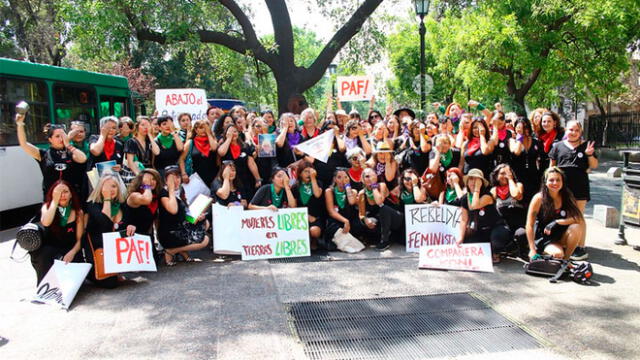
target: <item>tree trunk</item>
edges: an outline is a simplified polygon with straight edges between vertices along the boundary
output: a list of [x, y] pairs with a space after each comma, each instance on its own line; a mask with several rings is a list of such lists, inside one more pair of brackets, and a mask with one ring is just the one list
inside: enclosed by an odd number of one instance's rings
[[280, 74], [274, 73], [275, 80], [277, 85], [278, 105], [278, 109], [279, 115], [290, 111], [288, 108], [288, 103], [291, 96], [295, 94], [301, 94], [305, 89], [299, 89], [299, 82], [294, 79], [290, 76], [284, 76]]

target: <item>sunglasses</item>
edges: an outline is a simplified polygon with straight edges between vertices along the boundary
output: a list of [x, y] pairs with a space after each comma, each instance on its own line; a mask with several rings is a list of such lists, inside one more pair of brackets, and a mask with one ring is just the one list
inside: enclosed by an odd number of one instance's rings
[[223, 160], [222, 163], [224, 165], [233, 165], [234, 163], [234, 161], [232, 160]]
[[403, 177], [403, 181], [412, 181], [412, 178], [410, 177]]
[[380, 115], [374, 114], [369, 117], [373, 119], [375, 118], [379, 118], [380, 120], [381, 116]]

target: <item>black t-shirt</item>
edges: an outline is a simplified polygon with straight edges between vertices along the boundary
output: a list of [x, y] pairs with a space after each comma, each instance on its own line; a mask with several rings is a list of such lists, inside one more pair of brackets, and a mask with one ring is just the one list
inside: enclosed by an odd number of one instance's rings
[[[260, 206], [264, 206], [275, 205], [272, 201], [271, 190], [271, 183], [266, 185], [262, 185], [257, 191], [253, 197], [250, 203], [254, 205]], [[287, 200], [286, 191], [283, 189], [281, 189], [282, 202], [278, 208], [288, 208], [288, 204]]]
[[147, 140], [143, 146], [136, 138], [131, 138], [125, 142], [124, 149], [125, 157], [127, 153], [128, 154], [134, 154], [134, 161], [137, 161], [143, 164], [146, 168], [150, 168], [152, 163], [152, 156], [151, 143]]
[[405, 154], [403, 158], [403, 162], [402, 166], [400, 170], [402, 171], [408, 168], [413, 168], [417, 172], [419, 176], [423, 174], [427, 168], [429, 164], [430, 156], [431, 151], [425, 153], [418, 149], [408, 149]]
[[[293, 151], [290, 146], [288, 138], [285, 135], [285, 140], [282, 147], [277, 146], [276, 151], [276, 156], [279, 167], [286, 167], [294, 162], [295, 162], [295, 157]], [[302, 139], [301, 135], [297, 131], [292, 134], [292, 136], [300, 136], [300, 142]]]
[[243, 191], [247, 194], [252, 193], [253, 187], [255, 180], [249, 169], [248, 164], [248, 159], [254, 151], [254, 147], [246, 143], [242, 143], [239, 155], [235, 158], [234, 158], [230, 147], [227, 152], [221, 159], [223, 161], [229, 160], [233, 161], [236, 168], [236, 173], [242, 183], [243, 187], [244, 187]]
[[238, 189], [230, 191], [230, 193], [228, 197], [224, 199], [217, 195], [217, 191], [223, 186], [223, 182], [219, 179], [215, 179], [211, 187], [211, 195], [217, 203], [223, 206], [227, 206], [229, 203], [238, 202], [242, 202], [240, 201], [247, 198], [243, 193], [242, 189]]
[[[113, 140], [115, 143], [115, 148], [114, 152], [111, 157], [112, 158], [107, 158], [106, 154], [104, 150], [102, 152], [99, 156], [95, 156], [90, 152], [88, 168], [92, 168], [97, 163], [114, 160], [116, 161], [116, 163], [121, 165], [123, 161], [123, 155], [124, 147], [121, 141], [114, 138]], [[100, 136], [98, 135], [92, 135], [89, 139], [89, 143], [90, 145], [97, 142]]]
[[[297, 205], [298, 207], [302, 207], [306, 206], [308, 209], [308, 214], [315, 217], [322, 217], [326, 213], [325, 209], [325, 205], [323, 193], [318, 199], [312, 193], [309, 199], [307, 204], [303, 204], [302, 199], [300, 193], [300, 184], [296, 183], [291, 189], [293, 194], [296, 199]], [[319, 180], [318, 185], [322, 190], [322, 184]]]
[[184, 202], [180, 197], [176, 197], [178, 205], [178, 211], [176, 214], [172, 214], [167, 211], [162, 204], [162, 198], [168, 198], [169, 194], [166, 189], [162, 189], [159, 194], [159, 200], [160, 202], [159, 207], [158, 236], [160, 237], [163, 235], [180, 228], [185, 220], [186, 216], [186, 207]]
[[565, 141], [563, 141], [554, 143], [549, 153], [549, 158], [557, 162], [556, 166], [563, 168], [570, 168], [586, 170], [589, 168], [588, 161], [588, 157], [585, 151], [587, 147], [587, 142], [584, 142], [573, 149], [569, 147]]
[[[460, 162], [461, 154], [460, 149], [455, 148], [451, 147], [450, 150], [452, 153], [452, 159], [450, 163], [446, 166], [440, 160], [440, 166], [438, 170], [439, 173], [443, 182], [445, 182], [446, 178], [446, 171], [450, 169], [458, 166]], [[433, 160], [436, 156], [436, 152], [432, 150], [429, 154], [429, 161]]]
[[72, 160], [72, 153], [65, 149], [61, 150], [56, 150], [51, 147], [47, 149], [39, 149], [40, 160], [38, 162], [43, 178], [42, 188], [44, 195], [48, 191], [51, 185], [58, 180], [61, 179], [66, 181], [73, 185], [75, 191], [81, 195], [82, 184], [85, 177], [85, 172], [86, 168], [84, 163], [80, 164]]
[[[467, 210], [469, 213], [469, 218], [467, 227], [477, 230], [484, 230], [493, 228], [501, 219], [496, 209], [495, 202], [482, 208], [474, 210], [470, 210], [469, 199], [470, 194], [465, 194], [460, 199], [460, 206]], [[481, 197], [485, 195], [492, 196], [490, 192], [487, 189], [479, 194]], [[473, 224], [476, 220], [478, 224]]]
[[151, 235], [153, 222], [158, 214], [159, 201], [156, 196], [151, 205], [148, 206], [144, 205], [134, 208], [125, 203], [123, 206], [123, 218], [125, 223], [136, 226], [136, 233], [147, 235]]
[[509, 141], [512, 137], [512, 133], [509, 129], [505, 132], [507, 133], [506, 137], [502, 140], [498, 139], [498, 143], [495, 147], [493, 152], [494, 158], [494, 165], [496, 166], [503, 163], [509, 163], [511, 156], [509, 145]]
[[154, 162], [154, 168], [159, 171], [163, 176], [164, 172], [164, 167], [171, 165], [177, 165], [180, 154], [177, 148], [175, 141], [174, 140], [169, 148], [164, 148], [161, 142], [157, 139], [155, 140], [158, 145], [160, 149], [160, 153], [155, 157]]
[[110, 217], [109, 217], [102, 212], [103, 203], [88, 202], [86, 206], [86, 211], [88, 215], [88, 221], [86, 225], [86, 233], [90, 236], [94, 249], [103, 248], [102, 234], [117, 231], [125, 230], [124, 222], [119, 224], [114, 224]]
[[193, 170], [200, 176], [207, 186], [211, 186], [212, 183], [218, 171], [217, 156], [217, 151], [210, 151], [207, 157], [201, 152], [197, 148], [194, 142], [191, 142], [190, 149], [190, 154], [191, 154]]

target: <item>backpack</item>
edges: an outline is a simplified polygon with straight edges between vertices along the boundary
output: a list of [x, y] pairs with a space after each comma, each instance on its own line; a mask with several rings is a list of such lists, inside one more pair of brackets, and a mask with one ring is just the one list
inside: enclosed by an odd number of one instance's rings
[[590, 280], [593, 274], [593, 268], [590, 262], [583, 262], [579, 264], [574, 263], [574, 267], [570, 269], [569, 277], [575, 282], [585, 285], [589, 285], [591, 284]]
[[545, 255], [531, 261], [523, 266], [526, 274], [540, 276], [551, 277], [550, 282], [554, 283], [566, 274], [569, 265], [569, 261], [554, 258], [548, 255]]

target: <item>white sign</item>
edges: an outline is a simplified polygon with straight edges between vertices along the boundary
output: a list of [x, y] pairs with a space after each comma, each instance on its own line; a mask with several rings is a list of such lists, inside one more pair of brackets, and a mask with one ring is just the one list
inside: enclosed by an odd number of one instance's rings
[[490, 243], [472, 243], [472, 244], [425, 246], [420, 248], [419, 265], [419, 269], [440, 269], [487, 272], [493, 272], [493, 267]]
[[243, 210], [243, 206], [222, 206], [216, 203], [215, 202], [212, 206], [213, 241], [214, 253], [226, 255], [240, 255], [242, 250], [238, 234], [240, 227]]
[[152, 248], [153, 245], [149, 236], [137, 234], [131, 237], [123, 237], [116, 231], [111, 233], [103, 233], [104, 265], [105, 269], [105, 273], [118, 273], [136, 271], [149, 271], [153, 272], [157, 271]]
[[306, 141], [300, 144], [295, 146], [299, 151], [303, 152], [317, 160], [327, 163], [327, 161], [331, 153], [332, 149], [332, 145], [335, 135], [334, 131], [329, 130], [314, 138]]
[[199, 173], [195, 172], [189, 177], [189, 183], [187, 184], [183, 183], [182, 186], [185, 192], [185, 196], [188, 204], [192, 204], [196, 197], [200, 194], [202, 194], [206, 196], [210, 196], [210, 190], [208, 186], [204, 182], [198, 174]]
[[36, 291], [33, 301], [57, 305], [65, 309], [68, 309], [88, 273], [91, 269], [92, 264], [84, 263], [71, 263], [65, 264], [65, 262], [59, 260], [55, 260], [53, 265], [42, 280], [38, 285]]
[[280, 209], [276, 211], [268, 210], [250, 210], [242, 212], [240, 228], [235, 231], [235, 236], [240, 238], [242, 260], [249, 260], [310, 256], [309, 229], [307, 207], [301, 208]]
[[338, 96], [340, 101], [355, 101], [370, 100], [374, 94], [374, 82], [372, 76], [350, 76], [346, 77], [338, 77], [337, 82]]
[[177, 125], [178, 117], [182, 113], [189, 113], [193, 121], [206, 119], [206, 112], [208, 105], [206, 97], [206, 93], [204, 89], [157, 89], [155, 95], [156, 108], [158, 112], [159, 116], [171, 116]]
[[417, 204], [415, 205], [405, 205], [406, 245], [406, 252], [418, 252], [422, 246], [430, 246], [450, 244], [454, 244], [459, 233], [459, 227], [461, 212], [459, 207], [447, 205], [436, 205]]

